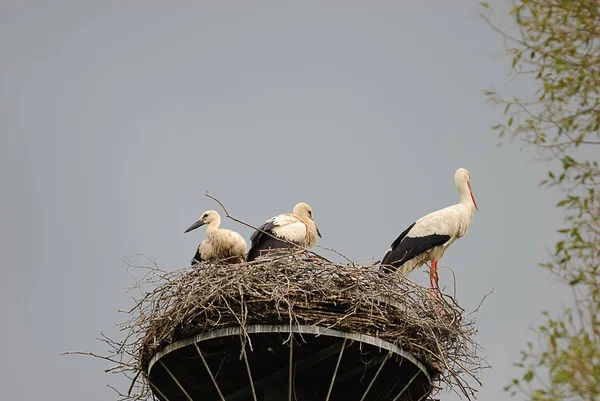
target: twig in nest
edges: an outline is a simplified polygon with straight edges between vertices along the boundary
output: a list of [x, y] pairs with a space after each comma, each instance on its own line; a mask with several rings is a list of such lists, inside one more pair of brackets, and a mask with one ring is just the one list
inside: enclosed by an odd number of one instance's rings
[[487, 298], [487, 297], [491, 295], [495, 289], [496, 288], [492, 288], [482, 299], [478, 305], [476, 309], [469, 313], [469, 314], [473, 314], [479, 311], [480, 308], [484, 302]]

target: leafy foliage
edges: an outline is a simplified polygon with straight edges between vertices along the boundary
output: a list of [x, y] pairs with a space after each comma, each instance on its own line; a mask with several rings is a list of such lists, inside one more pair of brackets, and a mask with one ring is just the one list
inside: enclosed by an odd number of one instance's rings
[[545, 323], [536, 329], [538, 344], [528, 343], [517, 366], [525, 372], [505, 388], [513, 394], [521, 393], [532, 401], [600, 400], [600, 169], [597, 162], [600, 148], [600, 1], [593, 0], [516, 0], [509, 14], [516, 27], [514, 35], [493, 23], [490, 5], [482, 3], [483, 17], [507, 39], [515, 78], [524, 78], [536, 88], [530, 99], [505, 98], [495, 90], [485, 91], [488, 100], [504, 107], [505, 121], [493, 127], [501, 138], [515, 138], [538, 150], [550, 165], [550, 171], [540, 185], [559, 189], [564, 196], [556, 206], [564, 212], [564, 225], [558, 232], [560, 236], [548, 260], [540, 265], [572, 290], [574, 303], [556, 316], [544, 311]]

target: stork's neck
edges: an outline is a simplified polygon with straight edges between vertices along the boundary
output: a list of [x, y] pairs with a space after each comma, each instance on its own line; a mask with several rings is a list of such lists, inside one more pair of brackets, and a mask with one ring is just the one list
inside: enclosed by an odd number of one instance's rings
[[303, 246], [313, 247], [317, 242], [316, 225], [312, 219], [308, 217], [301, 215], [293, 215], [306, 225], [306, 237], [305, 242]]
[[208, 224], [206, 229], [207, 233], [212, 233], [216, 232], [219, 228], [221, 220], [220, 221], [220, 217], [217, 217]]
[[471, 192], [468, 185], [466, 181], [465, 182], [461, 182], [457, 187], [461, 199], [459, 203], [475, 207], [471, 196]]

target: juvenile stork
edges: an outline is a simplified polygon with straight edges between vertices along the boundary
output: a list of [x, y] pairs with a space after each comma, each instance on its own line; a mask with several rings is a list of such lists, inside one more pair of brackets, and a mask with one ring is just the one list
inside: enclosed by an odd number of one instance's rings
[[184, 231], [187, 233], [206, 224], [206, 239], [199, 245], [192, 261], [192, 266], [198, 262], [225, 261], [229, 263], [239, 263], [244, 261], [247, 250], [247, 245], [245, 240], [239, 233], [229, 230], [219, 228], [221, 220], [220, 215], [214, 210], [208, 210], [200, 217], [201, 218]]
[[294, 208], [291, 214], [281, 214], [268, 220], [256, 231], [251, 235], [251, 247], [247, 257], [247, 261], [252, 261], [269, 249], [286, 248], [293, 246], [276, 238], [280, 238], [286, 241], [305, 247], [311, 247], [315, 245], [317, 241], [317, 236], [322, 237], [314, 220], [311, 207], [305, 203], [298, 203]]
[[381, 265], [387, 265], [404, 274], [409, 273], [427, 262], [431, 262], [430, 277], [431, 289], [439, 294], [438, 260], [442, 257], [446, 249], [457, 239], [465, 236], [471, 223], [474, 210], [478, 208], [471, 189], [471, 175], [465, 168], [459, 168], [455, 174], [455, 182], [461, 199], [459, 203], [431, 213], [424, 216], [411, 225], [394, 241], [382, 260]]

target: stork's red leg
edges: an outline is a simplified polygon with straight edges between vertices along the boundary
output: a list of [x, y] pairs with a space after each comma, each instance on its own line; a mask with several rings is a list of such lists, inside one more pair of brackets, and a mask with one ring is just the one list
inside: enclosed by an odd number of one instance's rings
[[432, 259], [431, 263], [430, 276], [430, 281], [431, 289], [439, 291], [439, 281], [437, 259]]
[[432, 260], [430, 270], [430, 288], [432, 291], [435, 287], [434, 278], [434, 260]]
[[430, 276], [430, 281], [432, 298], [433, 298], [433, 294], [438, 295], [436, 296], [441, 297], [441, 292], [439, 288], [438, 262], [436, 259], [432, 259], [431, 263]]
[[[436, 259], [432, 259], [430, 275], [431, 283], [431, 299], [435, 298], [433, 294], [437, 295], [440, 299], [442, 298], [440, 289], [439, 288], [438, 264], [438, 262]], [[436, 309], [441, 316], [445, 315], [445, 312], [438, 306]]]
[[438, 261], [435, 259], [433, 259], [432, 262], [432, 267], [433, 279], [435, 286], [435, 288], [439, 294], [440, 291], [439, 288], [439, 284], [438, 265]]
[[436, 260], [432, 259], [430, 269], [430, 298], [432, 299], [436, 296], [435, 288], [436, 290], [435, 279], [436, 274], [435, 269], [435, 261]]

